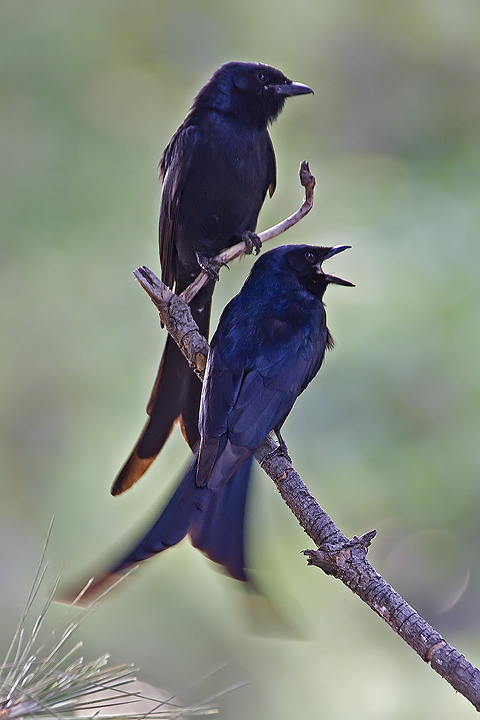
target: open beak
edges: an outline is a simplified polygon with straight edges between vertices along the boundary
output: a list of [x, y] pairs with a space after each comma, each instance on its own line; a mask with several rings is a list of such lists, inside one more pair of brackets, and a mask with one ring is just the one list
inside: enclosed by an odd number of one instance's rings
[[288, 83], [283, 83], [275, 86], [275, 90], [277, 94], [282, 96], [287, 97], [306, 94], [313, 94], [314, 92], [310, 87], [301, 83], [292, 82]]
[[[333, 275], [325, 274], [326, 278], [329, 283], [352, 287], [354, 287], [354, 284], [348, 281], [342, 279]], [[325, 256], [322, 262], [347, 249], [351, 249], [351, 246], [345, 245], [333, 246], [330, 250]], [[319, 269], [323, 272], [321, 268]]]

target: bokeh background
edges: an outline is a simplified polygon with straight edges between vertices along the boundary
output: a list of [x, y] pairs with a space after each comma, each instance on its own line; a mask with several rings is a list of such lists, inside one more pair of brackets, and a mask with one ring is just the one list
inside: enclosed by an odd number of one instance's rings
[[[144, 480], [124, 496], [112, 500], [108, 489], [144, 422], [146, 404], [164, 340], [155, 311], [131, 274], [140, 263], [157, 270], [158, 159], [201, 85], [222, 62], [235, 59], [267, 62], [315, 89], [315, 95], [290, 100], [271, 132], [278, 160], [278, 190], [261, 213], [260, 231], [294, 211], [303, 198], [296, 174], [301, 160], [308, 159], [317, 179], [316, 204], [310, 215], [279, 242], [348, 243], [353, 249], [332, 261], [331, 270], [357, 284], [355, 289], [332, 287], [326, 295], [329, 324], [337, 344], [314, 383], [298, 402], [283, 432], [296, 466], [316, 497], [348, 536], [378, 529], [369, 558], [384, 577], [472, 662], [480, 664], [480, 352], [479, 329], [480, 287], [480, 6], [476, 0], [295, 0], [81, 0], [3, 0], [0, 10], [0, 216], [1, 220], [0, 311], [0, 644], [6, 649], [26, 596], [52, 515], [56, 518], [49, 550], [51, 581], [63, 562], [65, 579], [88, 574], [142, 531], [159, 508], [189, 457], [178, 431]], [[220, 717], [235, 720], [310, 718], [404, 719], [470, 717], [475, 711], [341, 584], [308, 567], [299, 551], [311, 545], [265, 475], [258, 471], [249, 508], [249, 554], [256, 578], [293, 630], [290, 638], [252, 633], [244, 595], [186, 542], [150, 562], [98, 609], [81, 630], [87, 658], [110, 652], [114, 661], [137, 663], [143, 679], [192, 703], [243, 681], [249, 684], [220, 697]], [[215, 316], [243, 282], [252, 261], [249, 257], [223, 273], [215, 297]], [[204, 676], [226, 661], [228, 665], [203, 681]]]

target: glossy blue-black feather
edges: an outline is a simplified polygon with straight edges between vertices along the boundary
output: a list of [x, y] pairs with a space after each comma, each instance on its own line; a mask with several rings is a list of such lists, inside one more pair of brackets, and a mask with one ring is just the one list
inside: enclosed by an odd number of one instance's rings
[[188, 534], [194, 546], [205, 552], [208, 557], [226, 568], [230, 575], [241, 580], [246, 580], [244, 537], [245, 510], [253, 452], [273, 429], [278, 432], [298, 396], [315, 376], [323, 361], [326, 349], [331, 345], [322, 299], [328, 283], [350, 284], [323, 272], [322, 261], [344, 248], [326, 248], [290, 245], [274, 249], [262, 255], [255, 263], [241, 291], [225, 308], [212, 341], [202, 393], [199, 427], [201, 440], [189, 469], [158, 519], [144, 537], [110, 572], [116, 573], [175, 544]]

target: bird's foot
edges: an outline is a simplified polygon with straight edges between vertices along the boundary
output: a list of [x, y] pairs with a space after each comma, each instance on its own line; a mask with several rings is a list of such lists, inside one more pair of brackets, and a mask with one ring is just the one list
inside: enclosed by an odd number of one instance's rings
[[280, 432], [280, 427], [276, 427], [274, 431], [278, 441], [279, 445], [276, 451], [277, 453], [282, 455], [286, 458], [288, 462], [292, 462], [292, 461], [289, 455], [287, 446]]
[[223, 262], [216, 260], [213, 258], [209, 258], [198, 253], [196, 253], [197, 262], [202, 270], [213, 280], [218, 281], [219, 279], [219, 269], [224, 266], [227, 266], [227, 264]]
[[279, 445], [275, 449], [268, 453], [264, 456], [259, 464], [262, 468], [265, 462], [278, 455], [284, 456], [289, 463], [293, 462], [292, 461], [285, 443], [281, 437], [279, 438], [277, 433], [276, 433], [279, 441]]
[[250, 254], [254, 253], [256, 256], [260, 253], [262, 246], [262, 242], [257, 234], [251, 231], [246, 231], [242, 234], [241, 239], [246, 243], [246, 254]]

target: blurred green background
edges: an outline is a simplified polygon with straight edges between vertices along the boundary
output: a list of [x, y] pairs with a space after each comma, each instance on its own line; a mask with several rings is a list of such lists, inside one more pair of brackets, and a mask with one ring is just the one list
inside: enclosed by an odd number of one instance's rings
[[[480, 351], [478, 313], [480, 306], [480, 49], [480, 6], [476, 0], [321, 0], [158, 0], [3, 0], [0, 9], [1, 276], [0, 447], [0, 642], [6, 648], [26, 596], [52, 514], [57, 518], [49, 550], [53, 577], [63, 561], [65, 578], [89, 573], [138, 534], [160, 506], [189, 457], [178, 431], [144, 480], [126, 495], [112, 500], [108, 489], [143, 425], [146, 404], [164, 340], [154, 308], [135, 281], [131, 270], [143, 263], [158, 271], [157, 220], [160, 194], [156, 166], [163, 149], [188, 110], [194, 94], [221, 63], [233, 59], [262, 61], [315, 88], [315, 95], [291, 100], [271, 132], [278, 160], [278, 190], [260, 214], [259, 231], [294, 211], [303, 198], [296, 174], [300, 161], [307, 158], [317, 179], [316, 204], [310, 215], [279, 242], [349, 243], [353, 249], [332, 261], [331, 270], [357, 284], [355, 289], [330, 288], [326, 296], [329, 325], [338, 345], [313, 384], [297, 403], [283, 432], [296, 466], [318, 500], [348, 536], [378, 529], [369, 557], [377, 569], [426, 619], [475, 664], [480, 664]], [[143, 679], [193, 702], [243, 680], [249, 684], [220, 698], [221, 717], [236, 720], [308, 718], [404, 719], [470, 717], [474, 710], [340, 583], [307, 566], [299, 551], [312, 545], [260, 470], [251, 499], [249, 554], [258, 581], [297, 631], [293, 640], [251, 634], [243, 594], [186, 542], [146, 564], [135, 578], [100, 607], [82, 630], [87, 658], [109, 651], [115, 661], [137, 663]], [[215, 298], [215, 316], [244, 280], [252, 261], [248, 258], [222, 274]], [[230, 664], [207, 680], [200, 679], [226, 660]]]

